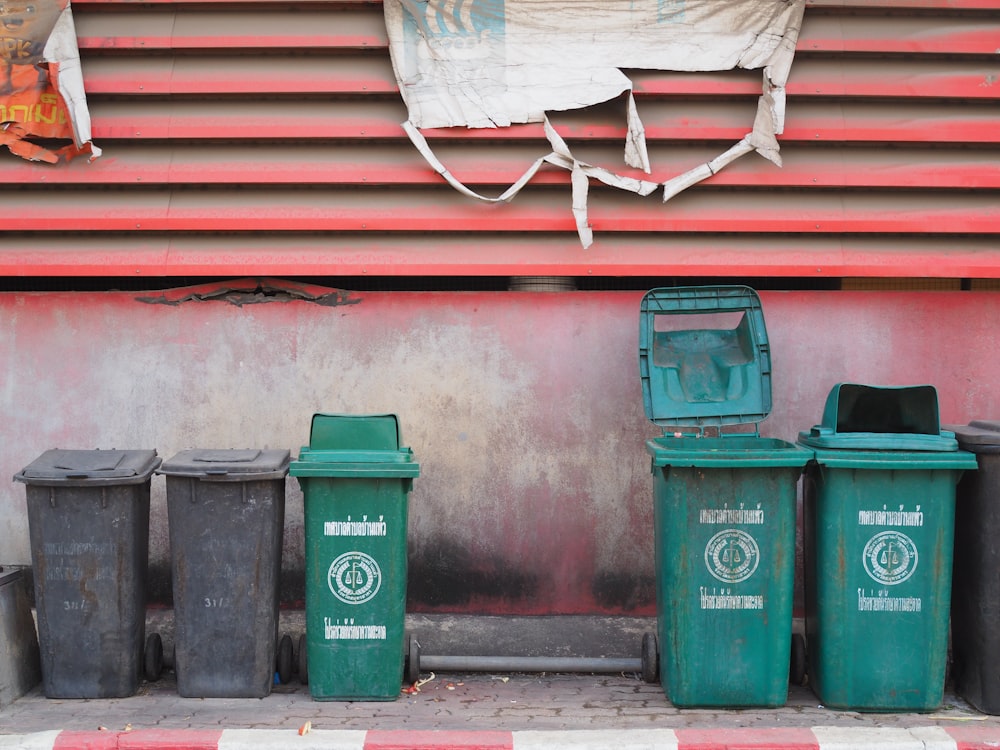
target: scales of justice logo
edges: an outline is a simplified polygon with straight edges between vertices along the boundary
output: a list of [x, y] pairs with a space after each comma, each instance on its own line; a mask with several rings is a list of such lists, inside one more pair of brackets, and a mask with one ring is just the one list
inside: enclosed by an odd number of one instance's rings
[[723, 583], [738, 583], [749, 579], [757, 570], [760, 559], [759, 547], [756, 541], [749, 533], [736, 529], [727, 529], [717, 533], [710, 538], [705, 549], [705, 563], [711, 575]]
[[374, 598], [380, 588], [382, 580], [382, 572], [376, 560], [363, 552], [351, 551], [340, 555], [332, 563], [328, 572], [328, 586], [336, 598], [345, 603], [355, 605], [367, 602]]
[[866, 544], [863, 553], [863, 562], [866, 572], [873, 580], [886, 585], [894, 585], [904, 582], [912, 576], [918, 564], [918, 554], [916, 546], [910, 537], [897, 531], [883, 531], [873, 536]]

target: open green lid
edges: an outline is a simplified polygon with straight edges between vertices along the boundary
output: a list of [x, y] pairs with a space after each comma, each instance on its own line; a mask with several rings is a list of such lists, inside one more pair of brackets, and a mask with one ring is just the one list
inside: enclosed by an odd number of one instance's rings
[[655, 288], [645, 294], [640, 305], [639, 361], [645, 411], [648, 418], [661, 427], [696, 426], [700, 431], [703, 427], [760, 423], [771, 411], [771, 359], [761, 303], [757, 291], [745, 286]]
[[958, 451], [958, 443], [953, 433], [940, 428], [937, 392], [932, 385], [900, 386], [877, 386], [848, 383], [839, 383], [834, 386], [828, 395], [821, 424], [799, 434], [799, 442], [810, 447], [834, 449], [913, 451]]

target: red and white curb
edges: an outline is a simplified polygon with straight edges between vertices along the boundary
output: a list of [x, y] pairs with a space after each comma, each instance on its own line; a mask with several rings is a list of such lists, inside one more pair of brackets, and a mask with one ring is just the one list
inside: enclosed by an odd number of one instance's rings
[[259, 750], [263, 748], [314, 750], [562, 750], [799, 750], [981, 750], [1000, 748], [1000, 726], [926, 726], [910, 728], [851, 728], [827, 727], [755, 729], [683, 729], [540, 731], [510, 731], [314, 730], [302, 735], [297, 730], [253, 729], [196, 730], [72, 731], [51, 731], [20, 735], [0, 735], [0, 750], [239, 750]]

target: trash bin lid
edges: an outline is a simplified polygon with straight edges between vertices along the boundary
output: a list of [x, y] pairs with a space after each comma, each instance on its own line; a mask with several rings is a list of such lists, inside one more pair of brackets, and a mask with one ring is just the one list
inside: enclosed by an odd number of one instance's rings
[[194, 477], [210, 481], [242, 481], [276, 479], [284, 477], [287, 473], [290, 460], [290, 451], [282, 449], [191, 449], [182, 451], [163, 463], [157, 472], [161, 475]]
[[298, 459], [290, 464], [290, 475], [298, 477], [387, 477], [410, 478], [419, 476], [420, 467], [413, 459], [412, 449], [403, 446], [398, 417], [394, 414], [377, 414], [361, 415], [317, 413], [312, 417], [310, 445], [302, 448]]
[[756, 291], [746, 286], [707, 286], [652, 289], [643, 296], [640, 309], [639, 361], [645, 411], [648, 418], [658, 426], [717, 426], [760, 423], [771, 411], [771, 361], [761, 302]]
[[960, 449], [982, 454], [1000, 453], [1000, 420], [975, 420], [966, 425], [948, 425], [947, 429], [955, 433]]
[[834, 386], [827, 399], [821, 424], [799, 433], [799, 443], [816, 448], [833, 449], [912, 451], [958, 451], [958, 445], [954, 433], [940, 429], [937, 392], [933, 385], [899, 386], [877, 386], [848, 383], [839, 383]]
[[85, 484], [96, 483], [119, 484], [140, 483], [147, 480], [160, 463], [155, 450], [84, 450], [52, 449], [45, 452], [15, 476], [13, 480], [31, 484]]
[[362, 450], [398, 449], [402, 444], [401, 434], [398, 417], [394, 414], [382, 414], [360, 415], [324, 413], [315, 413], [312, 418], [310, 437], [310, 449], [334, 449]]

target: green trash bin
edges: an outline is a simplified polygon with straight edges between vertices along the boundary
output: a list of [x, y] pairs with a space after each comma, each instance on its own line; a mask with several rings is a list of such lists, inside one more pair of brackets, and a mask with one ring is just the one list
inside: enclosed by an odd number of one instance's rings
[[640, 330], [640, 369], [646, 415], [664, 430], [664, 436], [646, 442], [654, 478], [654, 531], [657, 584], [657, 647], [660, 679], [667, 697], [676, 706], [765, 707], [781, 706], [787, 701], [792, 637], [797, 481], [812, 453], [785, 441], [759, 436], [758, 425], [771, 411], [771, 362], [762, 308], [756, 291], [746, 287], [695, 287], [651, 290], [642, 299]]
[[407, 496], [420, 470], [409, 447], [402, 447], [397, 416], [314, 414], [312, 421], [310, 443], [290, 465], [290, 475], [297, 478], [304, 494], [306, 587], [306, 660], [310, 693], [315, 700], [394, 700], [400, 695], [405, 653], [405, 612], [407, 573]]
[[974, 454], [959, 450], [953, 433], [939, 429], [937, 393], [933, 386], [881, 387], [846, 383], [836, 385], [828, 396], [822, 424], [800, 434], [799, 443], [815, 450], [803, 483], [806, 619], [809, 683], [821, 702], [830, 708], [869, 711], [931, 711], [942, 703], [947, 655], [956, 486], [964, 471], [977, 468]]

